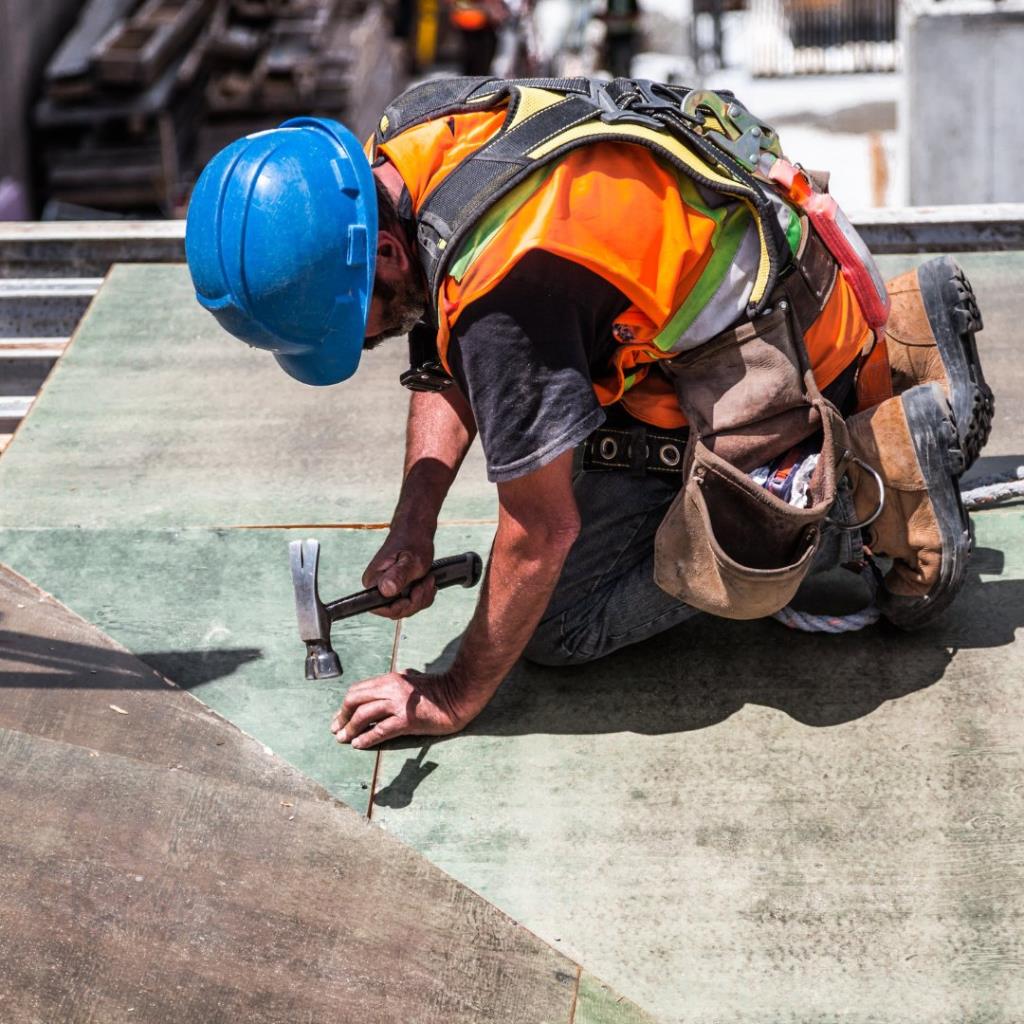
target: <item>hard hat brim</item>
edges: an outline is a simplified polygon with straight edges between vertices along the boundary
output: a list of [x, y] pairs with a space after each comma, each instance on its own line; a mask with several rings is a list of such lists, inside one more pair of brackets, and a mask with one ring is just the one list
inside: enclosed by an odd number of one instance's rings
[[362, 348], [339, 346], [332, 351], [325, 348], [315, 353], [298, 355], [275, 354], [276, 361], [289, 375], [305, 384], [315, 386], [327, 386], [339, 383], [349, 378], [355, 373], [360, 361]]

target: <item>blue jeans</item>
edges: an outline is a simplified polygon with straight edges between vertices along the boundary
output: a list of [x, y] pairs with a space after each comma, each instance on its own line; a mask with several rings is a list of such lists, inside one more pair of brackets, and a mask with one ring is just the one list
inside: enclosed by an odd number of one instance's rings
[[[581, 518], [581, 532], [567, 559], [552, 599], [524, 654], [527, 659], [547, 666], [584, 664], [662, 632], [701, 613], [664, 592], [654, 582], [654, 536], [681, 483], [681, 474], [650, 473], [637, 478], [622, 470], [575, 473], [574, 491]], [[811, 573], [824, 572], [861, 558], [861, 534], [826, 525]], [[843, 479], [830, 517], [843, 523], [855, 520], [848, 483]]]

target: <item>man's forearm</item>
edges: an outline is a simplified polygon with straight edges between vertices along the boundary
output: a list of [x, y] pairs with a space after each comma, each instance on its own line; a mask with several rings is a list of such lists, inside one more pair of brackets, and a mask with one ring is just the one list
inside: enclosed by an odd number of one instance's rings
[[416, 527], [433, 531], [441, 507], [476, 432], [473, 416], [465, 397], [454, 385], [442, 393], [414, 392], [411, 397], [407, 425], [406, 452], [403, 483], [399, 500], [392, 523], [393, 527]]
[[476, 611], [464, 636], [451, 671], [454, 700], [474, 715], [486, 704], [527, 646], [549, 602], [577, 532], [575, 523], [552, 524], [545, 528], [534, 527], [528, 532], [518, 523], [503, 516], [499, 524], [484, 585]]

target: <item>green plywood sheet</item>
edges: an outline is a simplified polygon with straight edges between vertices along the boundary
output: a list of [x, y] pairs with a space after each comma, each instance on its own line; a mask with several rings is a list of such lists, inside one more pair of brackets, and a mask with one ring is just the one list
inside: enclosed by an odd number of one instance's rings
[[580, 980], [573, 1024], [654, 1024], [654, 1019], [589, 974], [584, 973]]
[[[357, 809], [366, 809], [374, 756], [337, 745], [328, 726], [350, 681], [389, 670], [395, 625], [369, 614], [335, 625], [334, 639], [347, 673], [342, 680], [304, 680], [304, 647], [298, 638], [286, 542], [302, 535], [285, 531], [120, 531], [26, 530], [0, 534], [0, 558], [160, 671]], [[359, 575], [382, 536], [376, 531], [324, 531], [321, 535], [321, 593], [327, 600], [359, 587]]]
[[[221, 331], [213, 318], [196, 304], [184, 266], [115, 266], [0, 465], [0, 526], [168, 527], [388, 522], [400, 484], [407, 392], [398, 385], [398, 373], [408, 365], [404, 342], [397, 340], [366, 356], [355, 383], [318, 390], [289, 379], [268, 353], [247, 348]], [[493, 496], [476, 453], [470, 460], [447, 514], [458, 519], [492, 515]]]
[[[775, 625], [699, 621], [589, 668], [561, 671], [520, 667], [468, 733], [454, 739], [389, 748], [382, 756], [373, 818], [659, 1017], [690, 1021], [1018, 1021], [1024, 1014], [1020, 976], [1021, 860], [1020, 628], [1024, 622], [1022, 512], [983, 513], [971, 588], [939, 628], [912, 638], [878, 629], [859, 637], [813, 638], [790, 634]], [[384, 523], [397, 493], [405, 399], [394, 380], [404, 361], [399, 342], [372, 354], [351, 386], [317, 391], [293, 383], [265, 356], [229, 340], [193, 302], [183, 267], [118, 267], [0, 465], [0, 560], [9, 562], [357, 809], [365, 809], [375, 757], [335, 746], [326, 727], [348, 683], [388, 668], [394, 633], [387, 621], [368, 617], [337, 627], [336, 644], [348, 667], [342, 682], [306, 683], [294, 621], [285, 543], [311, 533], [324, 541], [323, 591], [330, 598], [353, 588], [384, 533], [374, 530], [230, 530], [233, 524]], [[982, 341], [999, 408], [989, 454], [1012, 457], [1024, 452], [1016, 405], [1024, 389], [1018, 339], [1024, 254], [965, 256], [987, 319]], [[476, 596], [456, 589], [403, 628], [398, 664], [427, 665], [449, 652]], [[476, 454], [448, 503], [437, 552], [488, 549], [492, 527], [454, 524], [493, 516], [493, 498]], [[576, 1012], [604, 1022], [613, 1006], [584, 976]]]
[[[1024, 509], [979, 513], [971, 584], [940, 626], [914, 636], [876, 627], [859, 636], [816, 637], [790, 633], [777, 624], [698, 620], [590, 667], [562, 671], [521, 666], [465, 735], [383, 753], [373, 818], [645, 1008], [672, 1022], [763, 1021], [1008, 1022], [1024, 1017], [1021, 928], [1024, 911], [1024, 800], [1021, 719], [1024, 714]], [[462, 614], [455, 617], [450, 602], [404, 623], [397, 662], [422, 668], [450, 655], [474, 598], [461, 592]]]

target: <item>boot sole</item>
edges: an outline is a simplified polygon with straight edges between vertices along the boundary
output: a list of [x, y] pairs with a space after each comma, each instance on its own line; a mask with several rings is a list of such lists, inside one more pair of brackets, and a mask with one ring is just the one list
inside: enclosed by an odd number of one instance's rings
[[926, 262], [917, 270], [922, 299], [949, 383], [949, 398], [958, 432], [959, 446], [964, 462], [958, 473], [963, 473], [974, 464], [990, 435], [994, 413], [994, 396], [984, 377], [974, 335], [983, 329], [982, 317], [970, 282], [953, 257], [945, 256]]
[[888, 620], [902, 629], [913, 630], [925, 626], [948, 607], [962, 587], [973, 544], [970, 521], [961, 498], [958, 479], [965, 461], [965, 455], [960, 445], [961, 431], [944, 393], [937, 384], [915, 386], [900, 396], [918, 460], [940, 532], [942, 559], [939, 581], [925, 598], [910, 598], [879, 591], [877, 604]]

